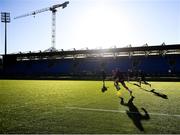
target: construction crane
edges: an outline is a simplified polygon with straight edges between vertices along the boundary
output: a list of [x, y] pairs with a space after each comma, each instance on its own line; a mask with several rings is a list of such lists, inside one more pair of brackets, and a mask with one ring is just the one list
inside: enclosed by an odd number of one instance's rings
[[39, 10], [33, 11], [29, 13], [15, 17], [14, 19], [24, 18], [23, 17], [34, 15], [32, 16], [34, 16], [39, 13], [41, 13], [47, 11], [51, 11], [52, 13], [52, 38], [51, 36], [52, 40], [51, 38], [52, 48], [51, 46], [50, 50], [56, 50], [55, 47], [56, 30], [56, 16], [57, 8], [62, 7], [63, 10], [66, 6], [67, 8], [67, 4], [69, 4], [69, 1], [67, 1], [61, 4], [54, 5], [50, 7], [41, 9]]

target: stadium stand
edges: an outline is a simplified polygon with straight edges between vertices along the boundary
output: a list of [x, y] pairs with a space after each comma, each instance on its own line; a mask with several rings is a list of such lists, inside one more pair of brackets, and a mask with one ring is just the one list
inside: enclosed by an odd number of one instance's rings
[[[61, 52], [53, 52], [37, 53], [15, 54], [9, 54], [5, 56], [3, 54], [3, 60], [0, 61], [1, 63], [0, 74], [1, 78], [6, 77], [38, 77], [46, 77], [50, 76], [50, 77], [73, 76], [99, 76], [102, 69], [110, 76], [113, 69], [118, 68], [123, 72], [126, 73], [130, 70], [137, 71], [142, 71], [146, 73], [150, 77], [158, 76], [159, 77], [167, 77], [171, 76], [180, 77], [180, 61], [179, 45], [170, 45], [166, 48], [163, 46], [158, 46], [148, 47], [141, 49], [144, 47], [138, 47], [110, 49], [92, 50], [65, 51]], [[4, 60], [3, 65], [1, 64]], [[147, 55], [148, 50], [149, 54]]]

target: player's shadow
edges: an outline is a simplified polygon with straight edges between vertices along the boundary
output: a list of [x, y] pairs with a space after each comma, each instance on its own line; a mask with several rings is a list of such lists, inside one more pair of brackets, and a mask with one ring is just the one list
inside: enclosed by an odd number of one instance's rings
[[155, 89], [149, 90], [147, 90], [143, 88], [139, 85], [135, 83], [132, 84], [136, 86], [137, 86], [141, 89], [147, 92], [151, 92], [152, 93], [156, 96], [160, 97], [164, 99], [168, 99], [168, 96], [162, 93], [158, 92], [157, 93]]
[[134, 104], [133, 102], [134, 98], [133, 96], [132, 96], [127, 103], [125, 103], [123, 98], [119, 98], [121, 99], [120, 104], [124, 106], [127, 106], [129, 110], [126, 110], [126, 113], [131, 120], [132, 120], [134, 124], [140, 131], [144, 131], [144, 128], [141, 121], [144, 120], [149, 120], [150, 118], [150, 117], [147, 111], [143, 108], [141, 108], [144, 112], [145, 114], [144, 115], [140, 113], [138, 109]]
[[133, 85], [140, 87], [141, 87], [139, 84], [133, 83]]
[[153, 93], [154, 95], [160, 97], [164, 99], [168, 99], [168, 96], [162, 93], [158, 92], [157, 93], [155, 89], [149, 90], [147, 90], [143, 88], [141, 88], [142, 90]]

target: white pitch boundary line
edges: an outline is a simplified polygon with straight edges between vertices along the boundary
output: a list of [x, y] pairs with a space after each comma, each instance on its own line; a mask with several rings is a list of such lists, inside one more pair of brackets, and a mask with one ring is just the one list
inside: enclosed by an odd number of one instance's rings
[[[65, 107], [65, 108], [74, 110], [78, 110], [91, 111], [102, 112], [106, 112], [121, 113], [126, 113], [126, 111], [118, 110], [111, 110], [103, 109], [89, 108], [75, 107]], [[176, 114], [169, 114], [159, 113], [155, 113], [151, 112], [153, 113], [147, 113], [151, 115], [164, 116], [168, 116], [173, 117], [171, 116], [175, 117], [179, 117], [180, 119], [180, 115]], [[138, 113], [136, 112], [129, 112], [132, 113]]]

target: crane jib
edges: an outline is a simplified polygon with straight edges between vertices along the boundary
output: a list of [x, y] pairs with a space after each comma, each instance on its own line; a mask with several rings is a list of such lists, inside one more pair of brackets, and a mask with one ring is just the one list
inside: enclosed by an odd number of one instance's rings
[[63, 4], [59, 4], [51, 6], [52, 7], [44, 8], [39, 10], [33, 11], [29, 13], [15, 17], [13, 18], [16, 19], [28, 16], [33, 15], [35, 15], [42, 12], [49, 11], [54, 11], [55, 9], [60, 7], [64, 8], [68, 5], [66, 4], [69, 4], [69, 1], [64, 2]]
[[50, 40], [52, 40], [51, 44], [52, 42], [52, 48], [51, 46], [52, 50], [55, 50], [55, 43], [56, 39], [55, 41], [56, 33], [56, 10], [57, 12], [56, 8], [62, 7], [63, 10], [66, 6], [67, 8], [67, 4], [69, 4], [69, 1], [67, 1], [65, 2], [64, 3], [51, 6], [52, 7], [45, 8], [31, 12], [20, 16], [15, 17], [14, 19], [22, 18], [28, 16], [35, 15], [39, 13], [41, 13], [47, 11], [51, 11], [52, 13], [52, 31], [51, 29], [52, 33], [52, 37], [51, 35], [52, 39]]

